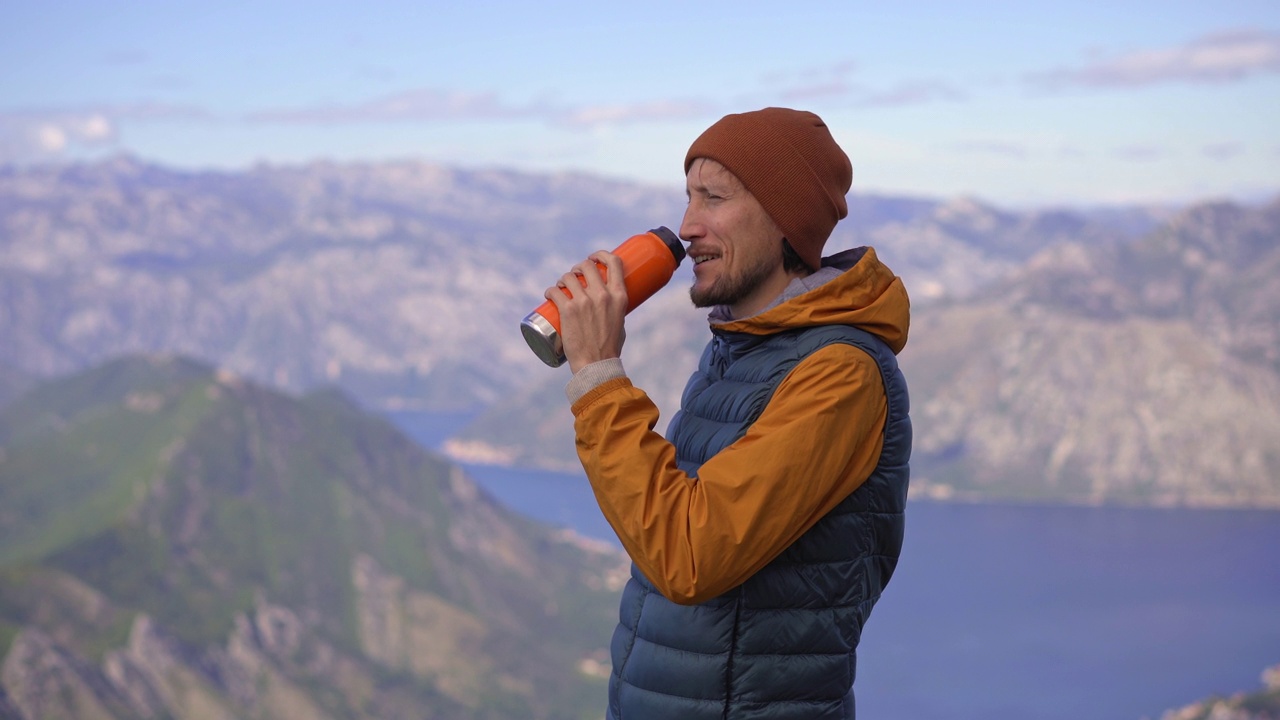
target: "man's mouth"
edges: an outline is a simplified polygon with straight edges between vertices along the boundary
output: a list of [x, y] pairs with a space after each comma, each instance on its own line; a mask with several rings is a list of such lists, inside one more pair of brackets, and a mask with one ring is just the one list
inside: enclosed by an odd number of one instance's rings
[[708, 254], [700, 254], [698, 255], [692, 255], [690, 256], [695, 266], [701, 264], [706, 261], [715, 259], [719, 256]]

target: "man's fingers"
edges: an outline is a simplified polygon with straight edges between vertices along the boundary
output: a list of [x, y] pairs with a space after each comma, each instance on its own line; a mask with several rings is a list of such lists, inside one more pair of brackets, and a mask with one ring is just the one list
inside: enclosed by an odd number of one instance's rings
[[599, 267], [594, 260], [590, 258], [581, 262], [574, 268], [580, 278], [580, 282], [587, 288], [599, 287], [605, 284]]
[[607, 274], [606, 283], [612, 290], [624, 286], [622, 261], [620, 257], [613, 253], [604, 251], [597, 251], [588, 258], [594, 263], [603, 265]]
[[617, 255], [606, 251], [597, 251], [586, 259], [575, 265], [557, 281], [555, 285], [546, 289], [543, 296], [556, 302], [574, 299], [574, 289], [583, 288], [584, 294], [593, 295], [601, 291], [609, 295], [625, 294], [622, 261]]

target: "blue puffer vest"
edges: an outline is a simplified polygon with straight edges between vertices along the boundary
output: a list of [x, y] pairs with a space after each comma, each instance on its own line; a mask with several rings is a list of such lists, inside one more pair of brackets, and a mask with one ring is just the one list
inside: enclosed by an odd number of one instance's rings
[[780, 381], [807, 355], [831, 343], [848, 343], [865, 351], [878, 363], [887, 394], [888, 411], [882, 455], [871, 477], [777, 558], [737, 588], [698, 606], [682, 606], [665, 599], [634, 566], [621, 600], [620, 623], [611, 642], [613, 669], [609, 689], [610, 720], [852, 720], [855, 716], [853, 689], [857, 646], [864, 623], [895, 568], [902, 544], [911, 437], [907, 388], [891, 349], [874, 335], [848, 326], [823, 326], [761, 336], [716, 331], [684, 393], [682, 407], [667, 429], [681, 469], [694, 476], [703, 462], [742, 436], [763, 410]]

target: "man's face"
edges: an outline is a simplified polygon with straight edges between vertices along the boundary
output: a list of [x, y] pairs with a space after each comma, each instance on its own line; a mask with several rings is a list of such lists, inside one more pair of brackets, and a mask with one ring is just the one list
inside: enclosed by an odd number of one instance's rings
[[714, 160], [698, 158], [691, 165], [687, 175], [688, 204], [680, 230], [680, 237], [689, 243], [688, 254], [694, 265], [695, 280], [690, 292], [695, 307], [729, 305], [734, 318], [746, 317], [758, 311], [782, 292], [790, 278], [782, 266], [781, 232], [756, 199], [731, 172]]

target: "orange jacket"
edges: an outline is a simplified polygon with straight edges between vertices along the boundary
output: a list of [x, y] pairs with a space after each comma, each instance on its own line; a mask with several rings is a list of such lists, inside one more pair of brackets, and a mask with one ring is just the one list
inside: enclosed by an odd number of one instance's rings
[[[867, 478], [879, 461], [886, 410], [885, 390], [875, 362], [861, 350], [844, 344], [825, 347], [799, 363], [778, 387], [766, 408], [744, 436], [703, 464], [694, 478], [676, 468], [674, 447], [653, 430], [658, 420], [657, 406], [625, 377], [611, 379], [587, 392], [573, 404], [577, 451], [600, 507], [635, 564], [664, 596], [683, 605], [703, 602], [736, 587], [777, 556]], [[730, 332], [762, 334], [813, 325], [850, 324], [881, 337], [896, 354], [905, 346], [909, 324], [909, 300], [903, 284], [868, 248], [856, 263], [833, 280], [749, 318], [716, 325]], [[785, 472], [787, 483], [775, 482]]]

